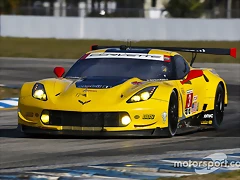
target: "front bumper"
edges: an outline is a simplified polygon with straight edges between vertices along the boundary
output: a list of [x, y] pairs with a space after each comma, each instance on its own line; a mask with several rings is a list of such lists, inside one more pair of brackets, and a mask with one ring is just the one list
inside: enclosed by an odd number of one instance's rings
[[51, 129], [47, 129], [35, 127], [28, 126], [20, 124], [18, 124], [18, 130], [24, 133], [29, 134], [34, 134], [38, 135], [42, 134], [49, 135], [61, 135], [80, 136], [93, 136], [97, 137], [102, 136], [109, 136], [113, 137], [126, 136], [132, 136], [130, 137], [141, 136], [147, 137], [154, 136], [162, 136], [160, 137], [168, 136], [166, 128], [162, 129], [158, 128], [154, 129], [132, 130], [122, 131], [107, 131], [103, 129], [104, 130], [98, 131], [78, 130], [63, 130]]
[[[84, 110], [81, 106], [79, 110], [74, 110], [75, 106], [68, 107], [72, 111], [66, 111], [56, 106], [45, 104], [46, 102], [37, 101], [34, 103], [28, 101], [36, 101], [33, 99], [29, 98], [27, 99], [19, 100], [18, 123], [22, 131], [26, 133], [49, 134], [91, 135], [103, 136], [108, 135], [118, 136], [121, 135], [128, 135], [132, 136], [137, 135], [137, 136], [141, 135], [146, 136], [156, 134], [155, 129], [163, 129], [168, 127], [168, 123], [167, 119], [163, 120], [162, 113], [167, 111], [167, 102], [162, 102], [160, 103], [156, 100], [152, 100], [153, 102], [142, 103], [136, 104], [125, 105], [121, 107], [114, 106], [110, 108], [100, 106], [92, 107], [88, 107], [84, 105]], [[51, 111], [52, 116], [50, 117], [51, 121], [49, 124], [44, 124], [40, 119], [42, 113], [45, 108]], [[129, 114], [131, 121], [129, 125], [123, 126], [119, 124], [119, 120], [116, 120], [116, 117], [122, 118], [125, 113]], [[89, 117], [89, 113], [92, 114], [100, 114], [99, 119], [97, 116], [93, 116]], [[115, 116], [116, 112], [121, 114], [119, 116]], [[81, 117], [80, 121], [74, 117]], [[91, 121], [87, 121], [87, 119], [91, 119]], [[83, 116], [78, 113], [83, 113]], [[154, 105], [157, 103], [159, 106]]]

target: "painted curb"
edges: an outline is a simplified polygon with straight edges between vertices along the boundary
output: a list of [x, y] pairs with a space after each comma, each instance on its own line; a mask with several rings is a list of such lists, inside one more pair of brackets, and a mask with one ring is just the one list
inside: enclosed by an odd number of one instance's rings
[[13, 108], [17, 106], [18, 106], [18, 99], [20, 98], [10, 98], [6, 99], [0, 100], [0, 109], [4, 109], [7, 108], [5, 109]]
[[228, 154], [220, 153], [215, 153], [208, 156], [200, 158], [195, 156], [194, 153], [189, 157], [181, 157], [181, 153], [176, 158], [172, 158], [156, 159], [135, 161], [122, 163], [111, 163], [101, 164], [86, 166], [77, 166], [73, 164], [71, 167], [61, 168], [51, 168], [36, 170], [32, 170], [24, 172], [14, 173], [5, 173], [0, 175], [0, 179], [16, 179], [20, 177], [24, 177], [27, 179], [44, 179], [49, 180], [54, 178], [57, 179], [76, 179], [74, 178], [83, 179], [110, 179], [123, 180], [130, 179], [128, 180], [139, 179], [150, 179], [148, 180], [156, 179], [162, 177], [176, 177], [196, 175], [199, 174], [196, 170], [201, 170], [206, 171], [207, 169], [200, 166], [195, 167], [191, 166], [183, 167], [174, 167], [173, 163], [179, 162], [183, 163], [187, 161], [191, 161], [198, 162], [216, 160], [216, 155], [225, 155], [228, 162], [229, 163], [234, 161], [238, 162], [239, 166], [234, 168], [219, 167], [213, 171], [210, 171], [206, 174], [213, 173], [219, 173], [232, 171], [236, 170], [240, 170], [240, 153], [232, 153]]
[[4, 84], [0, 84], [0, 87], [4, 87], [16, 89], [20, 89], [21, 87], [21, 85], [9, 85], [11, 84], [8, 85]]
[[[0, 110], [14, 109], [15, 108], [18, 106], [18, 99], [20, 98], [9, 98], [5, 99], [0, 99]], [[12, 85], [0, 84], [0, 87], [4, 87], [16, 89], [20, 89], [21, 87], [21, 85]]]

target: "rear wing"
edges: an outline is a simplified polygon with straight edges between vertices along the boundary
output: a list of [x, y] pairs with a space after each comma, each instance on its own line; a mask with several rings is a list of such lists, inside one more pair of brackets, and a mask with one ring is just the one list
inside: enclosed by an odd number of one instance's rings
[[126, 45], [116, 46], [103, 46], [93, 45], [92, 47], [91, 45], [91, 50], [95, 50], [109, 48], [120, 48], [120, 50], [143, 49], [157, 49], [161, 50], [172, 51], [187, 52], [192, 53], [192, 59], [190, 65], [191, 65], [191, 67], [194, 62], [198, 53], [206, 54], [223, 55], [229, 55], [235, 58], [236, 58], [236, 54], [237, 52], [236, 48], [224, 49], [226, 48], [196, 48], [178, 47], [149, 47], [137, 46], [133, 46], [127, 47]]

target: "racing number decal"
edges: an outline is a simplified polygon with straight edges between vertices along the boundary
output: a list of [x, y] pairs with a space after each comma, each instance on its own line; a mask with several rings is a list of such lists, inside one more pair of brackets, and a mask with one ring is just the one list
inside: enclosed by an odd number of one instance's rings
[[191, 113], [191, 109], [193, 100], [193, 90], [188, 90], [187, 93], [186, 99], [185, 114], [188, 115]]
[[191, 90], [187, 91], [186, 105], [186, 106], [184, 107], [189, 108], [192, 106], [193, 95], [193, 92], [194, 91]]

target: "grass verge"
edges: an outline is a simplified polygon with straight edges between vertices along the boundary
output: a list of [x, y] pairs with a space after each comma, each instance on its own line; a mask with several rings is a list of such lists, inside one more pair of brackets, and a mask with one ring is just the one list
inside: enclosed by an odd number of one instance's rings
[[5, 87], [0, 87], [0, 99], [10, 98], [17, 97], [18, 97], [20, 92], [20, 89], [17, 89]]
[[194, 180], [192, 179], [197, 180], [240, 180], [240, 172], [239, 170], [237, 171], [233, 171], [224, 173], [214, 174], [200, 175], [186, 176], [178, 178], [160, 178], [157, 180]]
[[[76, 59], [80, 57], [89, 50], [90, 46], [94, 44], [105, 45], [119, 45], [127, 43], [122, 41], [100, 40], [74, 40], [52, 39], [36, 39], [22, 38], [18, 38], [0, 37], [0, 57], [24, 57], [47, 58], [65, 58]], [[138, 42], [132, 42], [132, 46], [170, 46], [193, 47], [203, 47], [227, 48], [236, 47], [238, 50], [237, 54], [240, 54], [240, 41], [229, 42], [229, 41], [182, 41], [140, 41]], [[205, 55], [199, 54], [197, 58], [196, 62], [208, 62], [231, 63], [240, 63], [240, 57], [237, 57], [237, 59], [227, 56], [211, 55]], [[181, 53], [187, 60], [191, 60], [191, 53]]]

